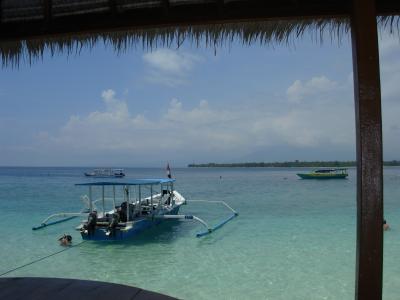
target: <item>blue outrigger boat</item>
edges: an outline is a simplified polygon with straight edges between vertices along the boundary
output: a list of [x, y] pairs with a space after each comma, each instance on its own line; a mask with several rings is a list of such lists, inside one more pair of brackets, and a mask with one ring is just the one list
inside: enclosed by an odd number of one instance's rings
[[[229, 217], [215, 226], [211, 227], [203, 220], [193, 215], [182, 215], [178, 214], [181, 206], [187, 204], [188, 201], [178, 192], [174, 188], [175, 179], [167, 178], [163, 179], [138, 179], [127, 182], [97, 182], [76, 184], [76, 186], [83, 187], [88, 187], [90, 193], [81, 197], [87, 207], [78, 213], [62, 213], [54, 214], [45, 219], [40, 226], [34, 227], [31, 229], [36, 230], [81, 216], [87, 216], [76, 229], [80, 231], [82, 238], [86, 240], [106, 241], [111, 240], [122, 240], [131, 238], [147, 229], [164, 221], [173, 219], [178, 220], [182, 220], [197, 221], [205, 227], [205, 230], [196, 234], [197, 237], [205, 236], [218, 229], [238, 215], [238, 213], [223, 201], [192, 200], [189, 202], [199, 202], [218, 203], [222, 204], [229, 209], [232, 213]], [[53, 218], [62, 218], [64, 219], [48, 222]], [[98, 198], [94, 197], [95, 194], [100, 194]]]

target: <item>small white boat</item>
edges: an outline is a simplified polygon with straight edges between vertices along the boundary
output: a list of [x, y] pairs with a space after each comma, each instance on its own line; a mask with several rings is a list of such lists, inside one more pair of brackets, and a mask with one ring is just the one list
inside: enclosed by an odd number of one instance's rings
[[122, 169], [103, 168], [103, 169], [97, 168], [99, 169], [94, 169], [93, 171], [89, 172], [84, 172], [85, 176], [89, 177], [102, 178], [112, 178], [116, 177], [117, 178], [121, 178], [125, 176], [124, 170]]

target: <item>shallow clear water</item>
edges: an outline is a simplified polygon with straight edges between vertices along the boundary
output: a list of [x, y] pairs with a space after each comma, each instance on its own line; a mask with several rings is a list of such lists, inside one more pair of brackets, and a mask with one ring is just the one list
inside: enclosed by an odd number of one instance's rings
[[[286, 169], [264, 168], [190, 169], [173, 169], [173, 175], [177, 178], [176, 189], [188, 199], [224, 200], [239, 212], [240, 216], [212, 235], [199, 239], [194, 235], [203, 228], [196, 224], [176, 221], [163, 224], [147, 231], [134, 240], [123, 242], [100, 243], [88, 242], [11, 273], [6, 276], [42, 276], [79, 278], [114, 282], [132, 285], [186, 299], [352, 299], [354, 295], [355, 261], [356, 187], [355, 169], [350, 170], [349, 180], [330, 180], [326, 181], [300, 180], [295, 176], [299, 169]], [[74, 187], [75, 183], [88, 181], [82, 175], [86, 169], [76, 168], [0, 168], [0, 209], [2, 213], [0, 220], [1, 255], [0, 273], [62, 249], [57, 242], [58, 237], [65, 232], [72, 234], [75, 245], [81, 241], [80, 234], [73, 229], [79, 223], [78, 219], [32, 232], [31, 227], [38, 224], [51, 213], [63, 211], [78, 211], [82, 206], [79, 196], [87, 192], [84, 187]], [[400, 251], [400, 168], [385, 168], [385, 216], [392, 229], [385, 233], [384, 290], [384, 299], [397, 299], [400, 286], [400, 262], [397, 255]], [[196, 215], [214, 224], [230, 214], [227, 210], [216, 204], [191, 203], [183, 207], [182, 212]], [[130, 178], [164, 177], [165, 171], [159, 169], [127, 169], [126, 182]]]

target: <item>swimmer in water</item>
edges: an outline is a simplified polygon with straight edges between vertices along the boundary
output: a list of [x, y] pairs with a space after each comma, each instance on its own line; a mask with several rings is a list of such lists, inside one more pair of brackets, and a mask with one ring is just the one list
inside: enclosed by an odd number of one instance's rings
[[72, 236], [70, 235], [65, 234], [60, 238], [58, 240], [60, 243], [60, 245], [65, 246], [70, 246], [72, 243]]

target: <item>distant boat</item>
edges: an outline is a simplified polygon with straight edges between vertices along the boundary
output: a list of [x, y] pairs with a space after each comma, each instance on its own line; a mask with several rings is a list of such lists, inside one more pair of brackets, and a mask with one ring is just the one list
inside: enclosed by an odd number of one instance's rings
[[305, 179], [345, 179], [348, 175], [347, 169], [345, 168], [337, 168], [333, 169], [318, 169], [313, 171], [309, 173], [299, 173], [297, 174], [300, 178]]
[[104, 169], [94, 169], [93, 171], [89, 172], [84, 172], [85, 176], [89, 177], [102, 178], [110, 178], [114, 177], [121, 178], [125, 176], [124, 170], [122, 169], [102, 168]]

